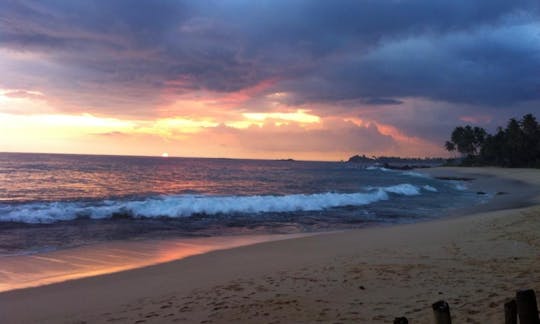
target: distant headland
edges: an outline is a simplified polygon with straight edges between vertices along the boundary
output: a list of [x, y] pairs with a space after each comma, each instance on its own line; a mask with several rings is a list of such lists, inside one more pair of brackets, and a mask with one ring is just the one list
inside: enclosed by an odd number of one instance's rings
[[347, 162], [351, 163], [355, 163], [369, 165], [378, 165], [390, 169], [408, 170], [416, 168], [426, 168], [444, 165], [448, 161], [443, 158], [413, 158], [391, 157], [387, 157], [383, 156], [379, 157], [374, 156], [372, 157], [368, 157], [365, 155], [355, 155], [350, 157]]

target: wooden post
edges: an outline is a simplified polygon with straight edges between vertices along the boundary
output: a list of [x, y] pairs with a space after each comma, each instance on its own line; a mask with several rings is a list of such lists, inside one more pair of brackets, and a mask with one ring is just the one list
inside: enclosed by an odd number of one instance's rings
[[409, 323], [407, 318], [405, 317], [399, 317], [395, 318], [393, 323], [396, 324], [407, 324]]
[[504, 304], [505, 320], [505, 324], [517, 324], [517, 307], [515, 299], [511, 299]]
[[540, 323], [538, 315], [538, 311], [535, 293], [531, 288], [526, 290], [518, 290], [516, 293], [516, 297], [517, 311], [519, 318], [519, 324], [538, 324]]
[[451, 324], [450, 308], [449, 307], [448, 303], [442, 300], [441, 300], [431, 305], [434, 313], [435, 321], [436, 324]]

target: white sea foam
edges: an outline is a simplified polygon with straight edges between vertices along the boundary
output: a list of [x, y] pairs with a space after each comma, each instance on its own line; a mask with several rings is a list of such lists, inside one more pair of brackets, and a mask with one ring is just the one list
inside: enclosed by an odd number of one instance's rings
[[420, 194], [420, 188], [416, 186], [409, 184], [400, 184], [398, 185], [382, 188], [385, 192], [393, 193], [403, 195], [409, 196], [416, 195]]
[[468, 189], [468, 187], [463, 182], [459, 182], [457, 181], [455, 182], [454, 183], [454, 188], [457, 190], [464, 191]]
[[403, 174], [403, 175], [415, 177], [426, 178], [430, 178], [430, 176], [426, 174], [412, 171], [406, 171], [401, 173]]
[[424, 185], [422, 188], [427, 191], [434, 192], [438, 192], [438, 191], [435, 187], [428, 185]]
[[220, 214], [233, 214], [237, 213], [250, 214], [273, 212], [318, 211], [330, 208], [348, 206], [360, 206], [370, 204], [378, 201], [390, 199], [389, 193], [410, 196], [420, 194], [420, 188], [410, 184], [400, 184], [395, 186], [372, 188], [368, 192], [348, 193], [297, 194], [281, 196], [266, 195], [262, 196], [212, 196], [190, 195], [174, 195], [149, 198], [135, 201], [107, 200], [99, 202], [66, 202], [32, 203], [13, 205], [0, 205], [0, 221], [12, 221], [30, 223], [50, 223], [62, 220], [70, 220], [80, 217], [88, 217], [94, 219], [100, 219], [109, 218], [118, 213], [131, 215], [138, 218], [149, 217], [170, 217], [174, 218], [187, 217], [197, 214], [215, 215]]
[[374, 166], [369, 166], [365, 168], [365, 170], [374, 171], [379, 171], [388, 172], [393, 170], [387, 168]]

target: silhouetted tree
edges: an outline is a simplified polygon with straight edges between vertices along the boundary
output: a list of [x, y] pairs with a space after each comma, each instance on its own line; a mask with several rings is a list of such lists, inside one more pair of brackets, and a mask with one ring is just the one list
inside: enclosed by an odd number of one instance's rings
[[503, 152], [506, 139], [506, 135], [504, 130], [500, 127], [498, 127], [496, 134], [492, 135], [488, 134], [480, 152], [480, 164], [497, 165], [505, 165], [504, 156]]
[[482, 144], [484, 143], [487, 134], [485, 130], [481, 128], [477, 127], [472, 127], [468, 125], [464, 127], [456, 127], [451, 135], [451, 141], [445, 143], [446, 149], [450, 151], [457, 149], [457, 151], [464, 155], [473, 157], [478, 154]]
[[456, 147], [454, 143], [449, 141], [446, 141], [445, 146], [446, 150], [450, 152], [454, 152], [456, 149]]
[[540, 167], [540, 126], [535, 117], [531, 114], [527, 114], [519, 121], [514, 118], [510, 119], [505, 128], [499, 127], [494, 135], [488, 134], [483, 128], [467, 126], [455, 128], [451, 135], [451, 141], [445, 142], [445, 147], [448, 151], [452, 151], [456, 150], [465, 156], [462, 162], [464, 164], [496, 165], [508, 167]]
[[524, 139], [525, 159], [529, 162], [530, 166], [540, 166], [540, 126], [537, 121], [535, 117], [531, 114], [526, 114], [522, 119], [520, 124], [522, 129]]

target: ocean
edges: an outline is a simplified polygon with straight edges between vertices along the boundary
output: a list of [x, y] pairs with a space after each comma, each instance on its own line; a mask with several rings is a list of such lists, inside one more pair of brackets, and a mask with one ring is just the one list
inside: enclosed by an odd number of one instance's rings
[[415, 222], [444, 216], [456, 209], [480, 203], [487, 198], [470, 191], [463, 182], [438, 180], [417, 172], [384, 169], [379, 167], [340, 162], [312, 162], [281, 160], [258, 160], [81, 155], [0, 153], [0, 254], [5, 254], [54, 249], [103, 241], [172, 237], [189, 237], [251, 234], [296, 233], [339, 230], [378, 225]]

